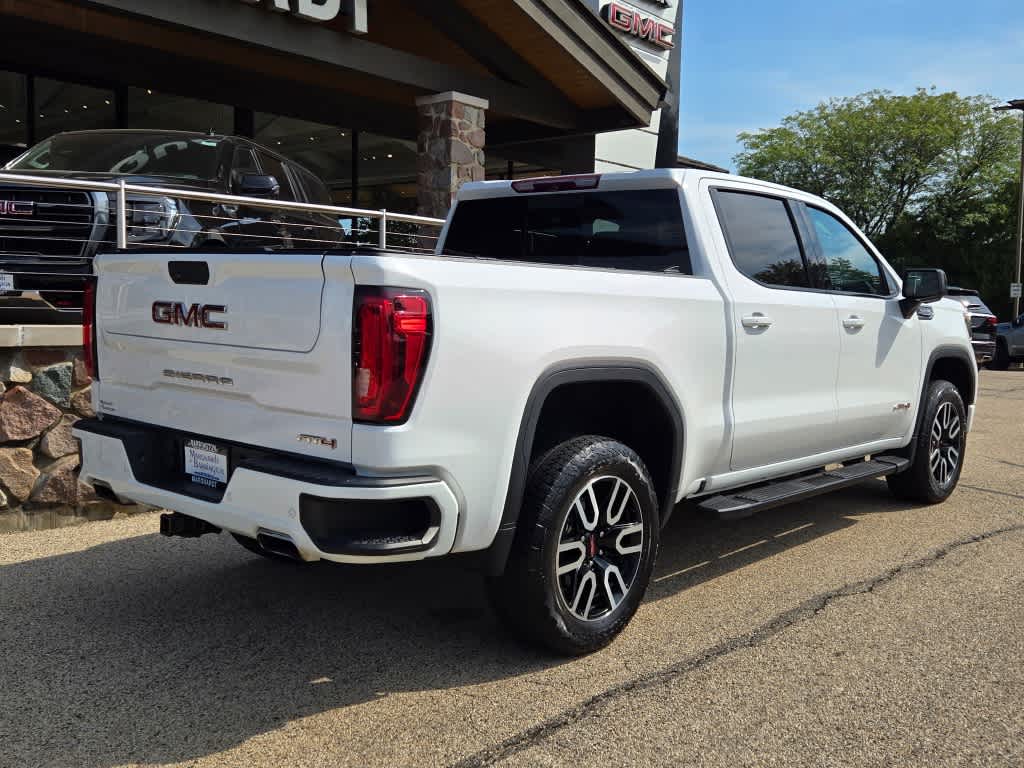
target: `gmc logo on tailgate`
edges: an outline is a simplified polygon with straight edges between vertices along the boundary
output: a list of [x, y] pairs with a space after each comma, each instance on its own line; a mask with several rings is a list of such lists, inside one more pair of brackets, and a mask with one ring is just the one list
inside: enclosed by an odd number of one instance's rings
[[228, 309], [224, 305], [208, 305], [192, 304], [187, 307], [183, 303], [163, 302], [154, 302], [152, 306], [152, 318], [154, 322], [161, 324], [206, 328], [216, 330], [227, 330], [227, 322], [212, 319], [212, 315], [225, 315]]

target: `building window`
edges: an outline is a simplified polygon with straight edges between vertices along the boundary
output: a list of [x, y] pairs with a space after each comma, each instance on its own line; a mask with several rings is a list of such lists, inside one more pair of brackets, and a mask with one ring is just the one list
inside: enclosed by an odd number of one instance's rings
[[57, 133], [78, 130], [115, 128], [118, 124], [113, 91], [43, 78], [35, 78], [35, 110], [36, 140], [41, 141]]
[[155, 92], [151, 89], [129, 88], [123, 92], [123, 127], [140, 129], [178, 130], [217, 134], [231, 134], [234, 127], [234, 110], [230, 106], [189, 98]]
[[359, 175], [358, 208], [383, 209], [404, 213], [415, 213], [417, 208], [417, 169], [418, 149], [415, 141], [392, 138], [361, 131], [359, 135]]
[[297, 119], [257, 112], [254, 119], [255, 129], [254, 141], [303, 166], [324, 181], [329, 189], [333, 204], [345, 206], [352, 204], [353, 166], [351, 130]]
[[23, 75], [0, 70], [0, 166], [21, 153], [28, 143], [27, 90], [27, 78]]

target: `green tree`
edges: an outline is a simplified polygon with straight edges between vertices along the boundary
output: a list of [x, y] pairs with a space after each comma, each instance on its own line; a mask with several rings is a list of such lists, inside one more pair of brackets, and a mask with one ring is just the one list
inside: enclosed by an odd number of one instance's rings
[[944, 267], [954, 282], [978, 288], [990, 302], [1002, 306], [1012, 262], [1020, 128], [1020, 116], [992, 112], [992, 98], [920, 89], [907, 97], [880, 90], [827, 101], [810, 110], [788, 116], [779, 127], [739, 135], [743, 149], [735, 158], [739, 173], [796, 187], [829, 199], [844, 210], [896, 265], [927, 265]]

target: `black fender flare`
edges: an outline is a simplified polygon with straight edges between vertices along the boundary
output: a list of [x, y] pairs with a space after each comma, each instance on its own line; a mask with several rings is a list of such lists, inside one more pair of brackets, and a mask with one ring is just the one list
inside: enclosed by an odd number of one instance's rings
[[661, 500], [661, 522], [664, 527], [670, 517], [676, 500], [682, 465], [684, 438], [684, 422], [681, 409], [671, 389], [657, 369], [644, 360], [586, 359], [560, 363], [548, 368], [538, 377], [527, 399], [518, 434], [502, 516], [495, 538], [488, 550], [487, 567], [490, 573], [497, 574], [503, 571], [513, 544], [526, 483], [532, 449], [540, 416], [548, 396], [556, 389], [567, 384], [605, 382], [639, 383], [647, 386], [659, 401], [672, 420], [673, 438], [671, 473]]
[[970, 394], [969, 398], [965, 398], [965, 406], [973, 405], [976, 401], [977, 395], [977, 364], [973, 354], [961, 347], [950, 345], [944, 345], [934, 348], [929, 357], [922, 379], [917, 418], [910, 443], [906, 450], [906, 457], [912, 465], [916, 456], [916, 447], [923, 425], [925, 414], [925, 401], [936, 363], [943, 359], [958, 359], [964, 363], [969, 371], [973, 371], [973, 388]]

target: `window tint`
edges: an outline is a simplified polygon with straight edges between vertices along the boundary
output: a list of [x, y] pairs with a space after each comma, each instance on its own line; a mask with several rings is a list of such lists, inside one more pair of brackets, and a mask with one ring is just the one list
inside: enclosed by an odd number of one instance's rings
[[239, 184], [243, 175], [252, 174], [261, 174], [255, 155], [252, 149], [240, 146], [235, 149], [232, 162], [231, 182], [233, 190], [237, 190]]
[[645, 191], [581, 192], [494, 198], [459, 202], [445, 244], [445, 253], [541, 263], [689, 274], [691, 270], [678, 196], [674, 190], [649, 190]]
[[727, 237], [732, 258], [738, 269], [747, 276], [765, 284], [792, 287], [809, 287], [810, 283], [795, 230], [785, 202], [781, 199], [739, 192], [719, 191], [716, 195], [717, 208]]
[[306, 201], [311, 203], [328, 205], [332, 202], [328, 191], [324, 183], [308, 171], [299, 166], [293, 164], [289, 164], [294, 176], [304, 193]]
[[71, 133], [59, 134], [37, 145], [10, 167], [15, 170], [41, 170], [125, 174], [142, 174], [173, 177], [192, 180], [217, 178], [221, 172], [221, 138], [196, 138], [181, 134], [140, 131], [104, 131], [91, 133]]
[[280, 191], [279, 200], [294, 201], [295, 197], [288, 175], [281, 161], [272, 155], [261, 151], [259, 154], [260, 163], [264, 174], [274, 176], [280, 185]]
[[826, 273], [830, 286], [836, 291], [888, 295], [889, 289], [879, 264], [856, 236], [841, 221], [825, 211], [807, 206], [807, 212], [822, 250]]
[[233, 165], [233, 169], [236, 173], [255, 174], [260, 173], [259, 167], [252, 149], [245, 147], [237, 147], [234, 154]]

